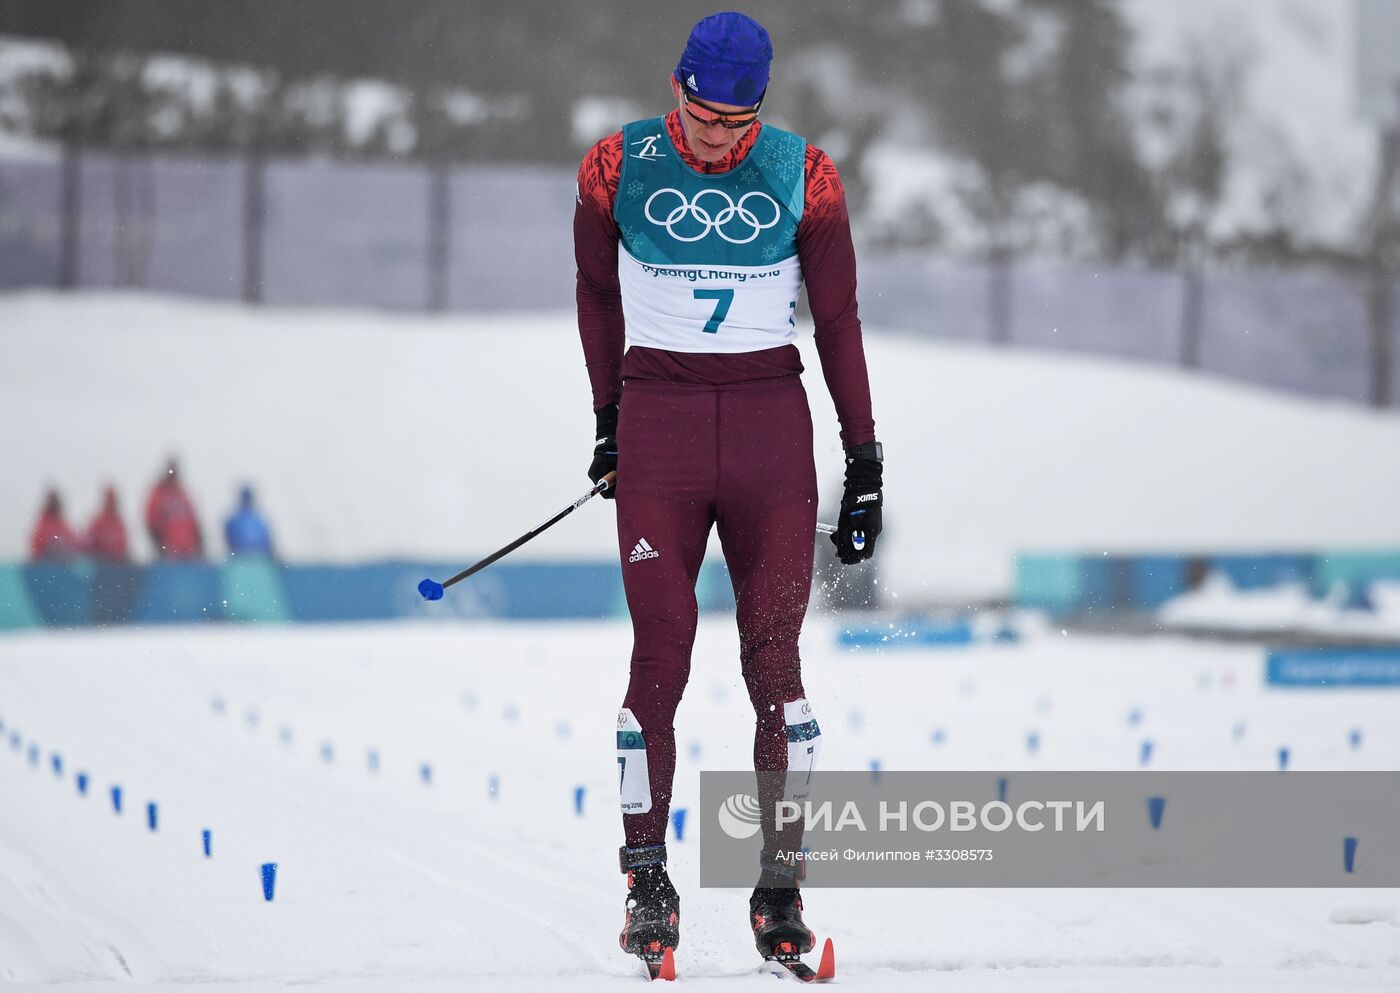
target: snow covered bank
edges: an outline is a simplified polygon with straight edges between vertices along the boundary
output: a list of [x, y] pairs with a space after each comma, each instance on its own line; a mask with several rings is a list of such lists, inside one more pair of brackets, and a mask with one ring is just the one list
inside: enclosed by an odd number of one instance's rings
[[[583, 489], [592, 436], [589, 389], [570, 314], [427, 317], [356, 312], [253, 310], [227, 304], [112, 294], [66, 297], [37, 293], [0, 298], [0, 445], [6, 453], [6, 485], [0, 489], [0, 559], [20, 559], [45, 483], [60, 485], [80, 523], [96, 508], [101, 484], [111, 478], [121, 490], [129, 528], [167, 452], [179, 452], [207, 533], [214, 534], [243, 480], [255, 482], [286, 556], [300, 561], [407, 557], [469, 561], [537, 523]], [[887, 447], [887, 537], [881, 552], [882, 580], [907, 603], [931, 597], [1002, 595], [1009, 591], [1017, 550], [1130, 551], [1196, 549], [1268, 550], [1400, 544], [1400, 458], [1400, 418], [1269, 393], [1164, 370], [1078, 357], [927, 343], [870, 330], [868, 340], [878, 433]], [[610, 506], [595, 505], [517, 554], [523, 559], [607, 560], [616, 555]], [[841, 459], [835, 418], [805, 338], [825, 517], [834, 517]]]

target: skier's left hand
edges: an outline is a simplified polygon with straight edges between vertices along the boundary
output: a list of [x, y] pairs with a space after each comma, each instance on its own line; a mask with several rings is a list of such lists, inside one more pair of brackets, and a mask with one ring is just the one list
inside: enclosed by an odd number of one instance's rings
[[830, 536], [841, 562], [849, 565], [870, 559], [874, 553], [876, 541], [882, 529], [883, 482], [882, 477], [883, 450], [877, 442], [846, 449], [845, 485], [836, 532]]

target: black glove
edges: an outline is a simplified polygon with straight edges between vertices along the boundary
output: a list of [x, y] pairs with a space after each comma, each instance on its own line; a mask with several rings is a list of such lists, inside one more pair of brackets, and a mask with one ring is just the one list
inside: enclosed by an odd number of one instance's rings
[[882, 527], [882, 447], [876, 441], [846, 449], [845, 485], [836, 532], [830, 536], [840, 561], [848, 566], [871, 558]]
[[[588, 470], [589, 479], [595, 484], [604, 476], [617, 470], [617, 445], [616, 440], [618, 417], [618, 404], [610, 404], [596, 411], [596, 442], [592, 461]], [[616, 479], [613, 483], [600, 494], [604, 499], [614, 499], [616, 492]]]

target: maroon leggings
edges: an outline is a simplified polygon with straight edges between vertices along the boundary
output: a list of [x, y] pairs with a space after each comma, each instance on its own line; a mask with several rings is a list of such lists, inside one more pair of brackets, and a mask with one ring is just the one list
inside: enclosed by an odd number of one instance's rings
[[788, 763], [788, 737], [783, 704], [804, 697], [797, 644], [809, 597], [817, 506], [811, 416], [799, 376], [725, 386], [708, 386], [628, 379], [622, 393], [618, 434], [618, 531], [625, 590], [634, 630], [630, 680], [623, 706], [631, 711], [644, 735], [651, 809], [624, 814], [627, 847], [662, 844], [665, 838], [676, 758], [673, 719], [688, 677], [697, 621], [696, 583], [712, 525], [716, 525], [736, 596], [741, 669], [756, 716], [754, 763], [759, 771], [785, 771]]

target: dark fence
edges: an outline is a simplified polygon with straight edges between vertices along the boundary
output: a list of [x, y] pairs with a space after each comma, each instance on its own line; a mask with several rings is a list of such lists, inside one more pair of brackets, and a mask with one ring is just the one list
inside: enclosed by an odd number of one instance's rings
[[[69, 161], [72, 195], [65, 198], [63, 161], [0, 161], [0, 290], [44, 286], [124, 287], [289, 305], [471, 310], [558, 309], [572, 306], [573, 173], [550, 168], [457, 167], [436, 172], [421, 166], [293, 161], [227, 162], [172, 156], [118, 158], [95, 154]], [[1400, 285], [1391, 285], [1379, 308], [1368, 279], [1314, 271], [1161, 271], [1024, 261], [1008, 266], [951, 263], [916, 254], [867, 251], [861, 257], [861, 307], [868, 324], [939, 338], [1075, 351], [1175, 365], [1309, 394], [1358, 402], [1400, 402]]]

